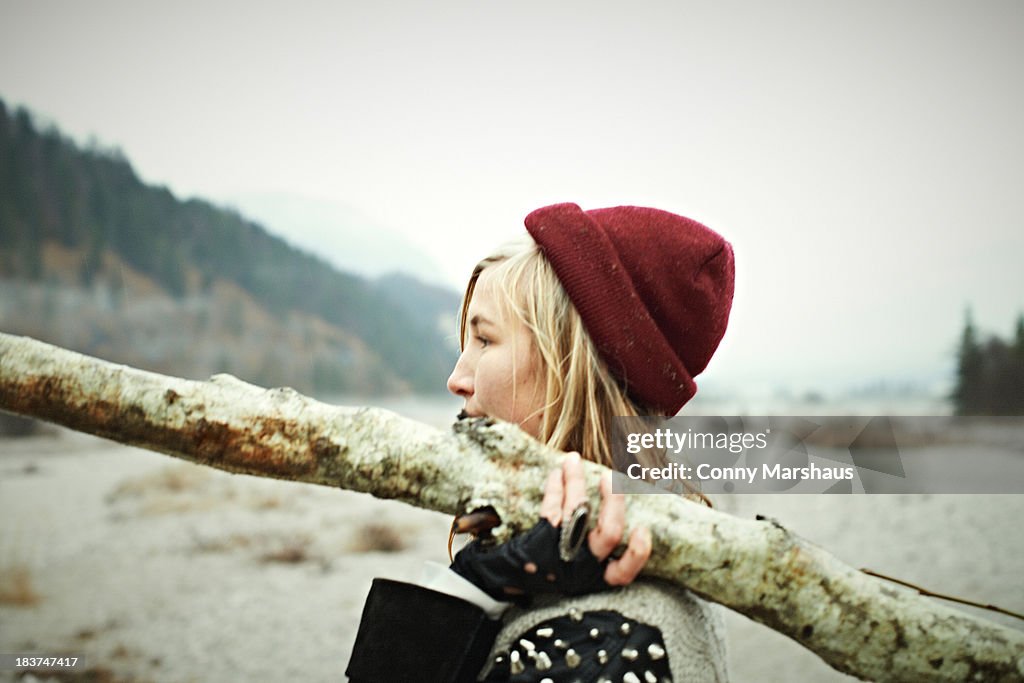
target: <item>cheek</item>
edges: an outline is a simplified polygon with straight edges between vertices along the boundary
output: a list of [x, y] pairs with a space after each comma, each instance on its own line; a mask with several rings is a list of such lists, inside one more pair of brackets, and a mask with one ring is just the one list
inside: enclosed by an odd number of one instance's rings
[[517, 378], [518, 387], [525, 397], [534, 399], [544, 394], [543, 388], [545, 384], [540, 360], [529, 350], [522, 352], [517, 360], [518, 373]]
[[501, 353], [493, 353], [482, 358], [477, 370], [477, 391], [491, 399], [499, 399], [503, 396], [511, 396], [513, 365], [509, 356]]
[[517, 408], [524, 414], [532, 414], [545, 403], [545, 384], [540, 373], [534, 364], [527, 362], [524, 369], [517, 374], [516, 395]]

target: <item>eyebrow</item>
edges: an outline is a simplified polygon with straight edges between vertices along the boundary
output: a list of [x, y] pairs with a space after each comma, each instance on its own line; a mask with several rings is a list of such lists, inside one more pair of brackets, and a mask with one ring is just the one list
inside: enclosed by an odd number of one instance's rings
[[471, 327], [479, 327], [480, 324], [484, 324], [494, 326], [494, 323], [489, 319], [478, 314], [471, 317], [469, 322]]

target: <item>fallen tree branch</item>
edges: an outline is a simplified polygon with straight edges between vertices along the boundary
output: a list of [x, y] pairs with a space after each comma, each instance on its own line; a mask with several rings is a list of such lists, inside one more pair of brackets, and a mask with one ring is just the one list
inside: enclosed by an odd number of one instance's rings
[[[504, 522], [504, 533], [528, 528], [535, 520], [546, 473], [560, 461], [557, 453], [526, 437], [514, 426], [482, 420], [460, 421], [454, 433], [445, 433], [380, 409], [336, 407], [312, 400], [289, 389], [262, 389], [221, 374], [204, 383], [169, 377], [101, 361], [22, 337], [0, 334], [0, 405], [2, 409], [228, 471], [340, 487], [451, 514], [491, 504]], [[671, 580], [785, 634], [811, 650], [836, 669], [872, 681], [1024, 681], [1024, 634], [965, 614], [859, 572], [769, 520], [755, 521], [738, 519], [670, 495], [632, 496], [628, 513], [628, 524], [649, 526], [655, 546], [645, 574]], [[588, 478], [595, 484], [601, 468], [588, 464]]]

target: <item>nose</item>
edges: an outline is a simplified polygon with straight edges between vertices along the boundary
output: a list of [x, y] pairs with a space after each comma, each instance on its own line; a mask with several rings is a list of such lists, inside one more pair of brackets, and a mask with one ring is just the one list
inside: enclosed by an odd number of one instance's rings
[[466, 358], [466, 354], [462, 352], [452, 372], [447, 381], [447, 389], [452, 393], [457, 396], [467, 399], [473, 394], [473, 375]]

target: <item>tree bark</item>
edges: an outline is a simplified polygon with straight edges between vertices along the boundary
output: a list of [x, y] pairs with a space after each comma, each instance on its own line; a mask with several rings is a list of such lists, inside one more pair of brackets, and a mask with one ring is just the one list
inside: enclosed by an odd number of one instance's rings
[[[330, 406], [286, 389], [263, 389], [222, 374], [201, 382], [169, 377], [101, 361], [27, 338], [0, 334], [0, 405], [2, 409], [228, 471], [345, 488], [453, 515], [486, 505], [494, 506], [504, 523], [496, 532], [504, 536], [530, 527], [536, 519], [545, 475], [560, 462], [560, 454], [529, 438], [512, 425], [481, 419], [460, 421], [449, 434], [379, 409]], [[629, 499], [628, 526], [648, 525], [655, 545], [644, 574], [673, 581], [789, 636], [839, 670], [870, 681], [1024, 681], [1024, 633], [981, 620], [857, 571], [772, 521], [741, 520], [672, 495], [646, 495]], [[595, 485], [603, 468], [587, 463], [587, 478]]]

